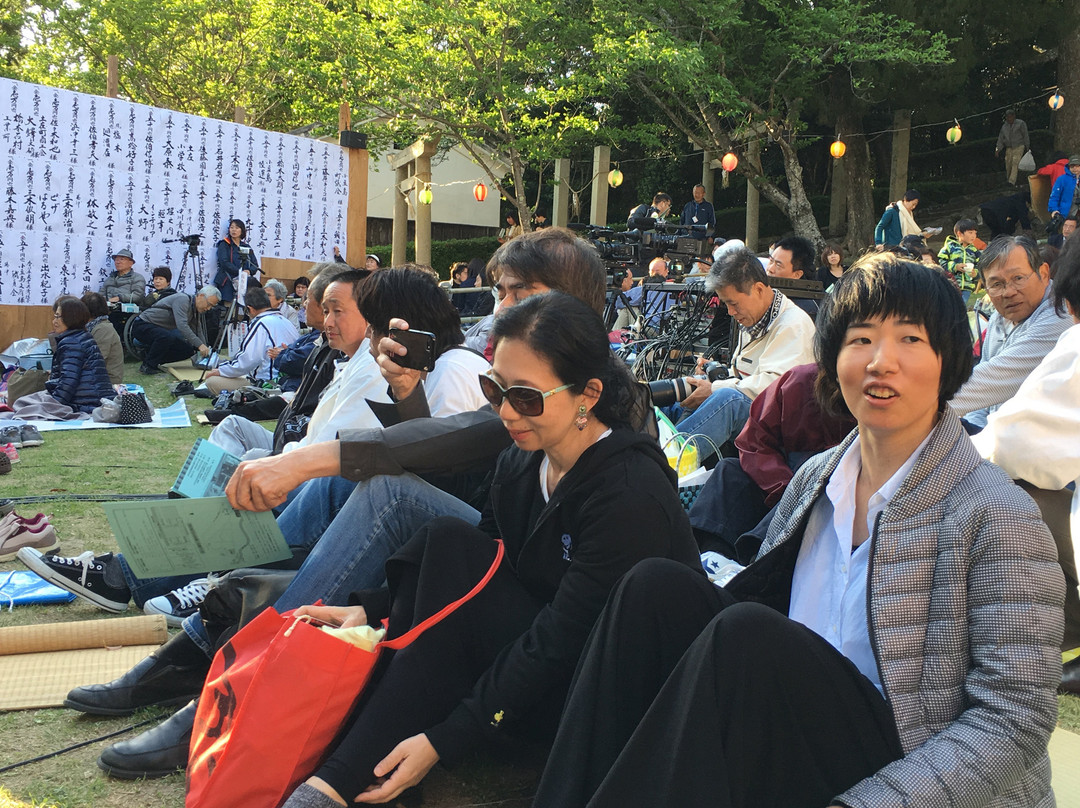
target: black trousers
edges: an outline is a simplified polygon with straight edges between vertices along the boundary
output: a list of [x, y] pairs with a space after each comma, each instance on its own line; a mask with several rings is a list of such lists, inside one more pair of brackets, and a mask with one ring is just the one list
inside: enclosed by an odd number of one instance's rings
[[618, 584], [593, 632], [577, 670], [558, 733], [534, 802], [534, 808], [660, 806], [825, 808], [833, 797], [902, 755], [891, 711], [871, 682], [821, 637], [770, 608], [756, 603], [740, 603], [685, 567], [666, 560], [649, 560], [640, 563]]
[[[349, 803], [375, 780], [373, 768], [401, 741], [444, 721], [473, 688], [501, 650], [527, 630], [544, 604], [525, 590], [505, 560], [496, 574], [478, 596], [391, 657], [369, 686], [340, 742], [315, 775], [326, 781]], [[388, 637], [395, 637], [469, 591], [484, 575], [495, 556], [495, 544], [488, 535], [460, 519], [439, 518], [428, 524], [386, 564], [392, 592]], [[401, 564], [398, 559], [419, 559]]]
[[196, 349], [180, 336], [178, 331], [170, 331], [139, 319], [133, 323], [131, 331], [132, 337], [145, 347], [145, 353], [143, 363], [152, 367], [189, 358], [193, 355]]

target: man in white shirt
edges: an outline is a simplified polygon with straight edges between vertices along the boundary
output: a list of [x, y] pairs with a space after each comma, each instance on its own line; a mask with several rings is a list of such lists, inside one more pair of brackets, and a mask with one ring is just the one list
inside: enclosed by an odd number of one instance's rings
[[245, 302], [250, 319], [247, 332], [235, 356], [207, 373], [205, 378], [208, 389], [214, 397], [224, 390], [236, 390], [253, 383], [261, 383], [272, 379], [272, 361], [268, 355], [268, 349], [283, 344], [290, 344], [300, 336], [298, 330], [277, 311], [271, 308], [269, 297], [263, 288], [255, 287], [247, 290]]
[[[332, 347], [345, 354], [348, 360], [339, 362], [333, 378], [324, 390], [309, 423], [305, 437], [300, 441], [286, 444], [285, 451], [325, 440], [334, 440], [339, 429], [377, 428], [381, 425], [365, 400], [386, 403], [390, 401], [377, 364], [369, 352], [367, 338], [368, 322], [360, 312], [357, 301], [362, 283], [369, 273], [365, 270], [349, 270], [336, 278], [325, 290], [321, 303], [324, 316], [324, 337]], [[273, 433], [261, 426], [244, 418], [229, 416], [211, 434], [210, 441], [236, 455], [248, 459], [268, 455], [273, 447]]]
[[[814, 362], [813, 349], [814, 326], [810, 318], [788, 298], [768, 285], [768, 278], [756, 256], [740, 242], [728, 242], [711, 270], [708, 282], [738, 325], [728, 378], [710, 381], [689, 376], [685, 382], [694, 389], [685, 400], [672, 408], [677, 416], [689, 412], [675, 425], [680, 433], [705, 435], [718, 448], [738, 435], [748, 418], [751, 404], [756, 396], [793, 366]], [[712, 448], [703, 442], [697, 447], [701, 456], [705, 457], [712, 453]]]

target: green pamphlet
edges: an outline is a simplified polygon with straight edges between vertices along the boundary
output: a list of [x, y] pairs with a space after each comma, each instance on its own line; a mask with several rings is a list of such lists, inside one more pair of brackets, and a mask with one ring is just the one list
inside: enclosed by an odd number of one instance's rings
[[271, 512], [234, 511], [225, 497], [202, 498], [105, 503], [103, 507], [118, 544], [131, 568], [137, 576], [146, 578], [232, 569], [279, 561], [290, 557], [291, 552]]

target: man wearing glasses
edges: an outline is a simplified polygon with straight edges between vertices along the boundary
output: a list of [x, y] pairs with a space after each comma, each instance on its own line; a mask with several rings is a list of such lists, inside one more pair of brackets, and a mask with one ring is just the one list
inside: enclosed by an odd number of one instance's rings
[[992, 241], [980, 258], [978, 272], [995, 310], [982, 337], [981, 359], [969, 379], [960, 389], [950, 403], [971, 433], [977, 432], [985, 426], [988, 414], [1014, 395], [1024, 380], [1054, 346], [1061, 335], [1072, 323], [1066, 312], [1057, 312], [1053, 306], [1048, 265], [1041, 261], [1035, 241], [1028, 236], [1000, 236]]

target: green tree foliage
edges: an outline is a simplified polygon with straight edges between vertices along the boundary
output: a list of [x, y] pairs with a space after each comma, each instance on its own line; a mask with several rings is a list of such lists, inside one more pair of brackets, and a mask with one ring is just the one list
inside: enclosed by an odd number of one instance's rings
[[[80, 3], [69, 0], [53, 0], [31, 8], [22, 30], [31, 41], [21, 59], [18, 78], [102, 95], [105, 90], [107, 56], [119, 56], [120, 96], [142, 103], [218, 118], [232, 118], [235, 105], [245, 106], [251, 124], [270, 129], [286, 130], [312, 123], [324, 123], [335, 130], [343, 79], [361, 66], [355, 54], [364, 50], [351, 23], [354, 14], [314, 0], [101, 0]], [[354, 48], [342, 46], [349, 38]]]
[[568, 153], [579, 138], [594, 135], [603, 121], [603, 106], [591, 101], [598, 80], [588, 49], [591, 31], [572, 4], [542, 0], [522, 3], [515, 0], [373, 0], [366, 5], [360, 26], [377, 44], [370, 54], [370, 72], [356, 78], [364, 82], [356, 89], [360, 98], [405, 132], [437, 131], [461, 144], [481, 168], [493, 186], [517, 208], [522, 225], [528, 230], [532, 210], [526, 196], [526, 172], [536, 171], [543, 160]]
[[[738, 170], [788, 217], [796, 231], [821, 244], [823, 240], [805, 190], [799, 152], [806, 129], [804, 108], [829, 94], [828, 82], [838, 75], [847, 75], [851, 92], [865, 92], [870, 79], [860, 67], [885, 62], [923, 67], [949, 61], [945, 34], [925, 32], [863, 0], [831, 0], [813, 3], [803, 0], [701, 0], [675, 8], [661, 0], [594, 0], [595, 53], [600, 71], [614, 91], [625, 88], [639, 95], [699, 147], [722, 153], [733, 150], [740, 158]], [[770, 177], [748, 147], [754, 141], [779, 149], [784, 175]]]

